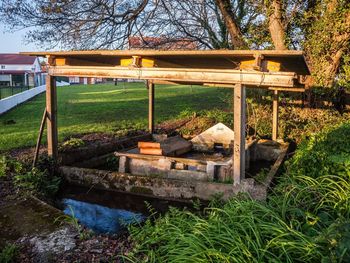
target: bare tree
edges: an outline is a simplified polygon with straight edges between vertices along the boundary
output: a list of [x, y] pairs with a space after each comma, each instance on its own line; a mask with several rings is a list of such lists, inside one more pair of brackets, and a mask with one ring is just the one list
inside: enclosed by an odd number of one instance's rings
[[[218, 49], [222, 48], [233, 49], [245, 48], [249, 47], [245, 40], [252, 39], [252, 35], [256, 35], [251, 31], [263, 23], [259, 17], [259, 9], [252, 3], [255, 1], [250, 1], [238, 0], [228, 1], [229, 7], [223, 1], [213, 0], [160, 0], [158, 8], [157, 14], [152, 21], [152, 26], [147, 32], [159, 35], [166, 36], [170, 39], [184, 38], [197, 42], [201, 48]], [[224, 16], [229, 16], [226, 20]], [[252, 41], [247, 42], [252, 43]]]
[[282, 5], [282, 0], [273, 0], [270, 5], [268, 17], [269, 21], [269, 29], [273, 43], [274, 43], [275, 49], [282, 50], [288, 49], [287, 48], [285, 44], [285, 27], [283, 23], [283, 19], [282, 12], [283, 14]]
[[230, 0], [215, 0], [216, 3], [219, 9], [224, 20], [228, 31], [230, 35], [232, 45], [237, 49], [241, 49], [245, 47], [247, 45], [244, 41], [242, 33], [240, 27], [238, 26], [231, 2]]
[[122, 0], [93, 0], [89, 1], [79, 0], [0, 0], [0, 19], [13, 28], [33, 28], [28, 35], [29, 41], [34, 41], [46, 45], [50, 48], [55, 47], [59, 42], [60, 48], [89, 49], [114, 48], [126, 47], [127, 41], [130, 36], [136, 35], [141, 37], [148, 36], [161, 37], [170, 41], [183, 38], [198, 43], [199, 48], [213, 49], [226, 48], [230, 49], [247, 47], [245, 36], [250, 37], [249, 32], [254, 28], [254, 24], [260, 23], [253, 1], [235, 0]]
[[116, 47], [125, 43], [129, 35], [141, 30], [155, 6], [152, 1], [151, 5], [148, 0], [92, 0], [88, 1], [82, 0], [45, 0], [41, 1], [23, 0], [2, 0], [0, 7], [1, 19], [13, 29], [24, 28], [30, 28], [31, 30], [28, 34], [29, 40], [45, 44], [52, 48], [59, 43], [64, 48], [95, 49]]

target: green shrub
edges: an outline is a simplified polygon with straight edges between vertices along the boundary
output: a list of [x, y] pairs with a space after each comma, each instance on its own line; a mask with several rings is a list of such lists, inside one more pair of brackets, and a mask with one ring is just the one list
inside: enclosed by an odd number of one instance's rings
[[18, 247], [14, 244], [9, 244], [5, 246], [0, 253], [0, 263], [9, 263], [14, 262], [16, 257], [18, 253]]
[[0, 156], [0, 177], [6, 176], [7, 165], [6, 161], [6, 157], [4, 156]]
[[314, 134], [305, 139], [300, 145], [293, 159], [289, 163], [289, 172], [293, 175], [305, 175], [316, 178], [322, 175], [338, 175], [346, 179], [350, 179], [350, 122], [349, 122], [331, 127], [329, 127], [320, 133]]
[[4, 156], [0, 156], [0, 177], [6, 176], [7, 175], [11, 173], [15, 173], [15, 174], [19, 173], [23, 171], [23, 165], [19, 162], [10, 158], [6, 157], [8, 156], [2, 155]]
[[45, 196], [53, 196], [58, 192], [61, 181], [61, 177], [50, 175], [46, 170], [42, 171], [36, 168], [33, 169], [23, 174], [16, 175], [14, 178], [15, 185], [24, 189], [34, 194], [41, 194]]
[[66, 141], [62, 144], [62, 148], [65, 149], [69, 149], [81, 147], [85, 145], [85, 143], [82, 139], [76, 138], [70, 138], [70, 139]]

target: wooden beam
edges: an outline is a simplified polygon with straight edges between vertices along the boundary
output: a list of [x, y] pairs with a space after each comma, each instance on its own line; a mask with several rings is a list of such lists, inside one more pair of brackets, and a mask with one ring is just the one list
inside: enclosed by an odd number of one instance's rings
[[48, 75], [46, 78], [46, 95], [47, 129], [47, 135], [48, 151], [48, 155], [53, 158], [54, 161], [57, 161], [58, 153], [58, 142], [57, 119], [57, 99], [56, 82], [55, 77]]
[[52, 66], [73, 66], [77, 65], [94, 66], [113, 66], [116, 64], [107, 63], [103, 62], [103, 63], [96, 61], [90, 60], [85, 58], [63, 57], [55, 57], [50, 63], [49, 65]]
[[39, 134], [37, 140], [35, 151], [32, 167], [34, 168], [36, 166], [39, 155], [40, 146], [43, 133], [47, 116], [47, 113], [46, 108], [45, 106], [44, 112], [42, 118], [41, 124], [39, 130]]
[[274, 90], [273, 99], [273, 115], [272, 132], [272, 140], [276, 141], [278, 137], [278, 125], [279, 115], [278, 117], [279, 111], [279, 92], [278, 90]]
[[116, 66], [114, 67], [103, 67], [75, 66], [53, 66], [49, 68], [49, 74], [53, 76], [73, 76], [90, 77], [113, 78], [138, 79], [151, 80], [162, 80], [183, 82], [188, 84], [197, 83], [212, 83], [233, 84], [254, 85], [260, 87], [269, 87], [273, 86], [278, 87], [294, 87], [294, 83], [296, 79], [296, 74], [291, 72], [265, 72], [223, 69], [207, 69], [185, 68], [137, 68]]
[[270, 87], [269, 90], [274, 90], [286, 92], [301, 92], [301, 93], [305, 92], [305, 88], [302, 87], [298, 88], [299, 87], [290, 88], [274, 87]]
[[234, 96], [233, 100], [234, 112], [234, 137], [233, 160], [233, 175], [234, 185], [237, 185], [241, 183], [241, 180], [245, 178], [245, 119], [246, 97], [246, 91], [245, 87], [241, 84], [236, 84], [236, 87], [234, 89]]
[[24, 55], [39, 56], [44, 56], [48, 55], [61, 56], [84, 56], [88, 55], [97, 56], [95, 55], [104, 56], [132, 56], [136, 55], [141, 56], [155, 56], [159, 57], [164, 56], [182, 56], [180, 57], [189, 56], [215, 56], [219, 55], [224, 56], [249, 56], [254, 58], [255, 55], [273, 56], [282, 57], [299, 57], [304, 55], [303, 51], [293, 50], [223, 50], [225, 49], [219, 50], [165, 50], [143, 49], [138, 50], [105, 50], [63, 51], [53, 51], [31, 52], [19, 52]]
[[149, 98], [149, 112], [148, 117], [149, 131], [152, 135], [154, 131], [154, 83], [150, 82], [152, 81], [147, 81], [147, 85]]

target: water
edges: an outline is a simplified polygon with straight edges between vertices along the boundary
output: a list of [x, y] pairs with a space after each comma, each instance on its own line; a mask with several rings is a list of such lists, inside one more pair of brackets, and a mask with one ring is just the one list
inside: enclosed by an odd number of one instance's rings
[[[180, 202], [171, 200], [167, 200], [119, 192], [115, 191], [92, 189], [81, 187], [65, 185], [59, 194], [57, 205], [65, 214], [72, 216], [78, 219], [79, 223], [97, 233], [104, 233], [115, 234], [125, 230], [127, 225], [135, 223], [138, 224], [146, 220], [149, 214], [154, 212], [163, 213], [167, 211], [171, 206], [181, 208], [187, 207], [191, 209], [193, 205], [189, 202]], [[152, 211], [149, 210], [151, 206]]]
[[96, 204], [69, 199], [63, 199], [63, 203], [64, 207], [63, 212], [66, 214], [77, 218], [81, 224], [92, 230], [97, 233], [117, 233], [124, 229], [127, 225], [135, 223], [140, 223], [146, 218], [143, 214], [125, 210], [121, 209], [115, 209], [106, 207]]

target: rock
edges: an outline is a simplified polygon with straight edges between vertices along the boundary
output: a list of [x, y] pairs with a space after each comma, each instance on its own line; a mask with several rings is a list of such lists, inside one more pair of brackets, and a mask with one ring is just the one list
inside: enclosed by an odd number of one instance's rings
[[91, 249], [89, 252], [91, 253], [102, 254], [103, 253], [103, 249]]
[[65, 227], [60, 229], [45, 236], [35, 236], [30, 239], [29, 242], [32, 246], [32, 252], [36, 255], [38, 262], [51, 262], [50, 258], [52, 258], [54, 254], [58, 254], [74, 249], [76, 246], [76, 240], [75, 238], [77, 235], [76, 231], [68, 227]]

